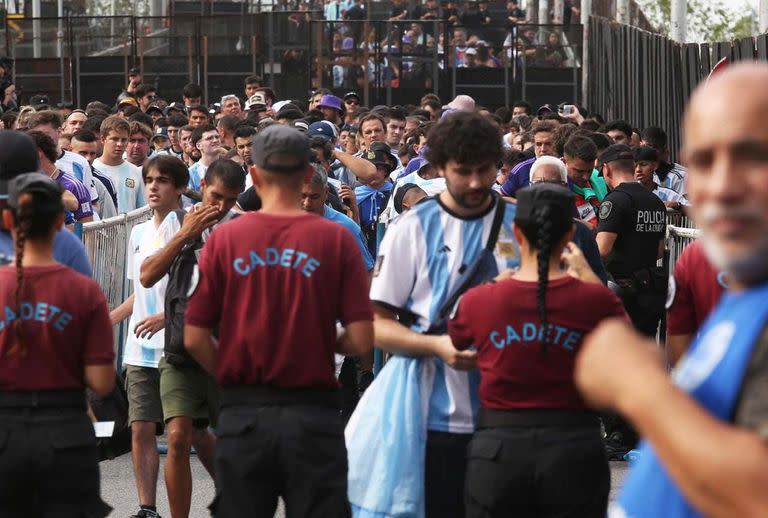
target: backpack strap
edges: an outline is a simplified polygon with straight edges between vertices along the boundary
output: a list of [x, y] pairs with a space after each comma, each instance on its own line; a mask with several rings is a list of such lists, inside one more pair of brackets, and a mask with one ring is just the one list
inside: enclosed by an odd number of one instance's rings
[[496, 196], [496, 206], [493, 221], [484, 251], [480, 253], [473, 263], [467, 267], [459, 278], [453, 291], [440, 308], [438, 315], [441, 320], [445, 319], [453, 309], [460, 297], [468, 290], [474, 286], [477, 271], [484, 259], [483, 255], [492, 254], [496, 245], [505, 214], [507, 202], [501, 196]]

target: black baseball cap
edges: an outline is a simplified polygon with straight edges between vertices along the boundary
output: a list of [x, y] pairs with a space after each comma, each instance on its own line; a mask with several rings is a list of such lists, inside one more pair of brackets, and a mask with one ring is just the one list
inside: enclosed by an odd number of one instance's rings
[[343, 100], [345, 101], [351, 98], [354, 98], [358, 100], [358, 103], [361, 99], [360, 96], [355, 92], [349, 92], [344, 95]]
[[50, 106], [50, 101], [47, 95], [38, 94], [31, 97], [29, 102], [32, 107], [39, 108], [45, 106]]
[[137, 76], [141, 74], [140, 70], [141, 69], [137, 67], [133, 67], [129, 69], [128, 74], [130, 76]]
[[257, 133], [253, 141], [252, 158], [255, 165], [271, 172], [282, 172], [291, 173], [307, 166], [313, 156], [311, 151], [309, 138], [299, 130], [284, 125], [274, 124]]
[[17, 176], [9, 182], [8, 205], [12, 208], [18, 208], [18, 199], [21, 194], [28, 193], [34, 193], [39, 194], [45, 197], [47, 203], [59, 205], [63, 211], [63, 203], [61, 199], [63, 188], [56, 181], [41, 173], [27, 173]]
[[618, 160], [634, 160], [635, 156], [631, 147], [623, 144], [615, 144], [607, 147], [598, 160], [598, 167], [602, 167], [607, 163]]
[[549, 218], [557, 229], [573, 225], [574, 194], [567, 188], [560, 185], [545, 183], [540, 183], [520, 190], [516, 192], [517, 204], [515, 220], [515, 224], [526, 225], [534, 223], [533, 216], [536, 209], [542, 206], [549, 206], [553, 208]]
[[379, 150], [370, 150], [363, 153], [362, 158], [367, 160], [378, 166], [384, 166], [390, 172], [394, 170], [393, 163], [387, 155], [392, 156], [385, 151]]
[[395, 209], [398, 214], [403, 212], [403, 200], [408, 192], [412, 189], [420, 187], [414, 183], [406, 183], [399, 187], [395, 193], [393, 199], [393, 204]]
[[8, 130], [4, 131], [0, 131], [0, 200], [8, 199], [9, 187], [9, 182], [17, 176], [28, 173], [38, 172], [40, 168], [37, 148], [31, 137], [24, 133], [17, 131]]

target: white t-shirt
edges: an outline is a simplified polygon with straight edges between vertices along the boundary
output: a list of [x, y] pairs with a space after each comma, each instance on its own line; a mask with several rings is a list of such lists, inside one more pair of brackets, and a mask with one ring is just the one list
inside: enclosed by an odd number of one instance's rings
[[135, 298], [126, 341], [123, 363], [129, 365], [157, 368], [164, 349], [164, 330], [161, 330], [150, 338], [137, 338], [133, 330], [140, 321], [150, 316], [164, 312], [165, 293], [168, 281], [167, 274], [151, 288], [144, 288], [139, 281], [141, 265], [145, 259], [155, 254], [165, 246], [180, 229], [180, 225], [176, 212], [170, 212], [157, 229], [153, 218], [132, 228], [128, 244], [126, 271], [127, 278], [133, 282]]
[[110, 166], [105, 164], [98, 159], [93, 162], [93, 166], [97, 171], [110, 178], [112, 182], [117, 190], [117, 198], [118, 202], [117, 211], [120, 213], [126, 213], [146, 205], [142, 174], [141, 169], [130, 163], [125, 160], [120, 166]]
[[[427, 331], [459, 279], [464, 267], [471, 265], [485, 247], [495, 214], [495, 204], [482, 216], [471, 219], [464, 219], [454, 216], [443, 207], [437, 196], [418, 204], [398, 218], [388, 229], [380, 246], [370, 289], [370, 299], [384, 307], [411, 312], [416, 318], [410, 330], [420, 333]], [[428, 430], [456, 433], [473, 433], [479, 402], [479, 374], [475, 371], [470, 373], [454, 370], [437, 357], [424, 358], [424, 365], [420, 372], [422, 386], [432, 387], [428, 405], [427, 424]], [[498, 271], [519, 266], [520, 252], [512, 228], [516, 208], [514, 204], [505, 202], [505, 213], [494, 252]]]
[[60, 170], [72, 176], [82, 183], [88, 190], [90, 194], [92, 203], [100, 199], [93, 180], [91, 167], [87, 160], [79, 154], [68, 151], [64, 151], [61, 157], [55, 163], [56, 167]]
[[657, 184], [652, 192], [655, 194], [664, 202], [670, 201], [679, 203], [683, 206], [690, 206], [690, 203], [684, 196], [673, 190], [665, 187], [662, 187]]

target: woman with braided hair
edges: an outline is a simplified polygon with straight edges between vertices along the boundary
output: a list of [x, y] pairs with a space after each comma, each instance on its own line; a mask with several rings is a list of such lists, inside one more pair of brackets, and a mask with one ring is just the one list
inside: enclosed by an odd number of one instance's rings
[[53, 240], [65, 221], [61, 186], [43, 174], [31, 173], [17, 176], [7, 184], [7, 207], [2, 210], [3, 225], [12, 231], [15, 248], [14, 263], [0, 267], [0, 517], [104, 517], [112, 509], [100, 499], [98, 456], [93, 427], [86, 413], [85, 389], [89, 388], [99, 395], [106, 395], [112, 388], [115, 378], [112, 330], [105, 297], [94, 281], [55, 261], [53, 254]]
[[602, 442], [598, 416], [588, 409], [576, 390], [573, 379], [574, 360], [584, 338], [602, 319], [625, 315], [620, 300], [599, 281], [572, 240], [574, 196], [568, 189], [555, 184], [538, 184], [518, 192], [514, 231], [521, 250], [520, 269], [500, 281], [471, 289], [462, 298], [448, 327], [451, 340], [457, 349], [477, 348], [477, 367], [481, 374], [479, 415], [477, 429], [469, 446], [465, 493], [466, 517], [552, 517], [595, 518], [605, 516], [610, 484], [610, 473]]

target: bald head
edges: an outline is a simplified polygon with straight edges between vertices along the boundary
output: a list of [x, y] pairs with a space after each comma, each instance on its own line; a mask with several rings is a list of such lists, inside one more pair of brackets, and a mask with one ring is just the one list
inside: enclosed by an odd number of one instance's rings
[[[762, 133], [768, 132], [768, 90], [763, 86], [768, 84], [768, 63], [755, 63], [751, 62], [732, 65], [697, 88], [691, 98], [685, 119], [684, 147], [694, 144], [701, 132], [721, 134], [723, 129], [733, 132], [741, 132], [747, 128], [752, 121], [758, 122], [757, 126], [752, 126], [752, 130], [758, 130]], [[745, 97], [744, 92], [750, 92]]]
[[711, 261], [720, 269], [729, 271], [737, 282], [746, 285], [768, 279], [768, 203], [768, 88], [768, 63], [744, 63], [731, 66], [698, 88], [692, 97], [685, 119], [683, 160], [688, 167], [688, 196], [694, 207], [694, 216], [698, 225], [703, 231], [702, 242]]

